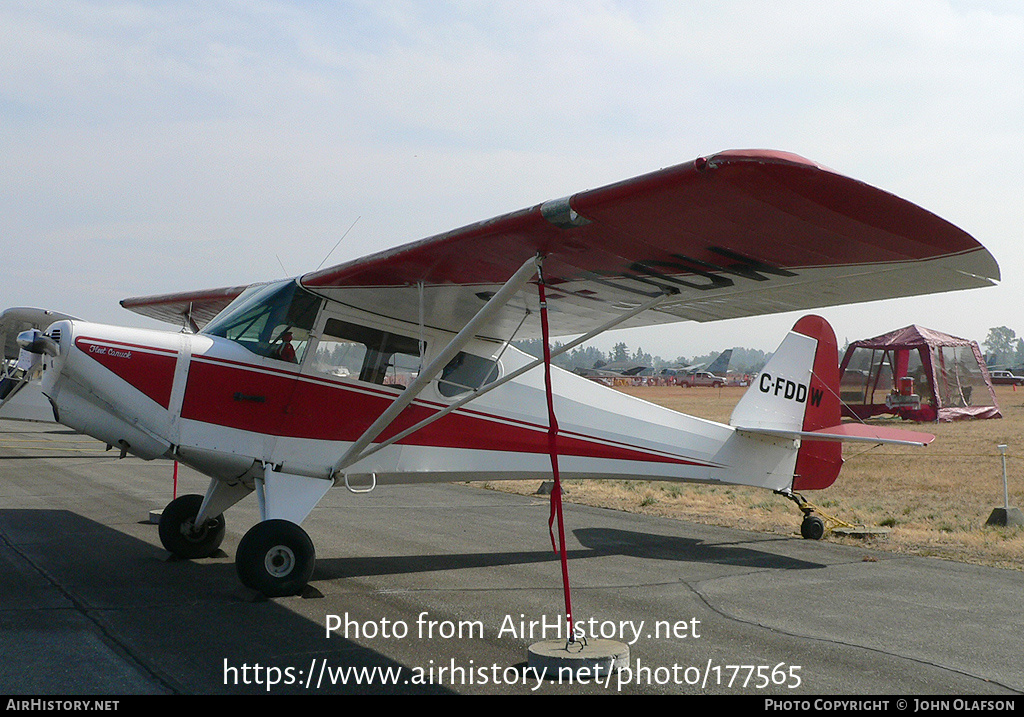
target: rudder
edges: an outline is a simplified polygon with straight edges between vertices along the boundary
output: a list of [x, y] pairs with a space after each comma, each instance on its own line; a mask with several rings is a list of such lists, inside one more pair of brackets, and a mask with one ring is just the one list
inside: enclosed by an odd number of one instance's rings
[[[801, 318], [795, 325], [793, 331], [815, 339], [817, 344], [809, 386], [807, 404], [804, 415], [803, 431], [811, 431], [837, 426], [841, 419], [841, 407], [839, 395], [839, 383], [840, 379], [837, 341], [833, 330], [827, 321], [821, 317], [812, 315]], [[841, 443], [830, 441], [816, 441], [804, 439], [799, 450], [794, 477], [793, 490], [823, 489], [831, 485], [838, 477], [843, 461]]]

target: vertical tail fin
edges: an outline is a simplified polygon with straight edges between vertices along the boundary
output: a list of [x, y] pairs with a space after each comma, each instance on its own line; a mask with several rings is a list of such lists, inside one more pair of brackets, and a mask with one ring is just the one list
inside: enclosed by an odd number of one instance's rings
[[[803, 433], [836, 426], [840, 421], [838, 344], [831, 326], [820, 316], [806, 316], [799, 320], [735, 408], [730, 423], [736, 427], [769, 432]], [[832, 484], [838, 476], [842, 463], [842, 448], [840, 442], [811, 440], [804, 438], [797, 455], [793, 486], [793, 490], [825, 488]]]
[[[837, 426], [841, 419], [841, 407], [839, 395], [839, 385], [840, 377], [837, 341], [831, 326], [823, 318], [816, 316], [806, 316], [798, 321], [793, 330], [818, 340], [809, 387], [809, 396], [803, 422], [803, 431], [811, 431]], [[793, 490], [819, 489], [826, 488], [834, 482], [838, 476], [843, 462], [841, 442], [813, 441], [804, 439], [799, 449], [793, 485]]]

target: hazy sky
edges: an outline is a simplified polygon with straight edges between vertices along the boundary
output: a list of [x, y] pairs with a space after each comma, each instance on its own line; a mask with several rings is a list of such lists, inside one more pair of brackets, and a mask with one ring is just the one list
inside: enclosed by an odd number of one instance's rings
[[[100, 322], [161, 326], [118, 307], [123, 297], [250, 283], [314, 270], [355, 222], [328, 265], [551, 199], [729, 148], [761, 147], [791, 151], [902, 196], [961, 226], [994, 253], [1004, 277], [998, 288], [824, 310], [842, 343], [914, 323], [983, 341], [989, 327], [1005, 325], [1024, 335], [1024, 285], [1018, 271], [1024, 256], [1024, 3], [934, 0], [643, 2], [222, 2], [58, 2], [6, 0], [0, 7], [0, 306], [44, 306]], [[620, 341], [668, 359], [740, 345], [772, 351], [798, 316], [786, 315], [614, 334], [601, 347]]]

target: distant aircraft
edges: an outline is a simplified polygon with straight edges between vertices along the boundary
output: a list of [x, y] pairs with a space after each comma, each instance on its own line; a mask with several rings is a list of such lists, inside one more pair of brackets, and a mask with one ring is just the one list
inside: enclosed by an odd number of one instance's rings
[[733, 351], [731, 348], [722, 352], [714, 361], [710, 363], [706, 369], [709, 373], [725, 377], [727, 374]]
[[613, 364], [608, 364], [601, 367], [585, 368], [577, 367], [572, 371], [576, 374], [587, 378], [596, 379], [606, 379], [629, 378], [635, 377], [649, 367], [629, 362], [621, 362], [621, 365]]
[[662, 368], [655, 373], [656, 376], [669, 379], [674, 384], [683, 385], [687, 377], [702, 370], [705, 366], [709, 366], [703, 373], [720, 376], [724, 385], [726, 374], [733, 350], [728, 349], [717, 356], [712, 362], [695, 363], [683, 366], [674, 366]]
[[551, 367], [552, 350], [535, 360], [509, 346], [512, 340], [579, 335], [557, 351], [566, 352], [612, 327], [655, 326], [683, 320], [706, 321], [993, 285], [1000, 275], [993, 257], [967, 233], [907, 202], [791, 154], [758, 150], [729, 151], [538, 205], [347, 263], [269, 284], [125, 299], [122, 306], [196, 332], [142, 330], [60, 319], [42, 334], [24, 333], [21, 346], [45, 360], [43, 390], [60, 422], [143, 459], [174, 458], [211, 477], [206, 494], [179, 497], [163, 511], [158, 533], [167, 551], [187, 559], [211, 555], [221, 544], [226, 509], [255, 492], [262, 520], [243, 534], [235, 564], [242, 583], [271, 596], [298, 593], [314, 574], [315, 546], [300, 524], [332, 485], [360, 493], [384, 484], [503, 479], [625, 478], [753, 485], [780, 492], [802, 506], [805, 536], [820, 537], [823, 527], [798, 492], [830, 486], [841, 470], [841, 440], [925, 444], [932, 436], [840, 422], [835, 334], [822, 317], [800, 318], [736, 407], [727, 426], [673, 412]]
[[52, 421], [52, 411], [41, 393], [40, 387], [42, 363], [39, 355], [28, 352], [18, 345], [17, 339], [21, 332], [35, 330], [39, 332], [57, 320], [73, 319], [68, 315], [42, 309], [26, 307], [12, 307], [0, 313], [0, 343], [3, 347], [3, 360], [0, 364], [0, 418], [12, 418], [41, 421]]

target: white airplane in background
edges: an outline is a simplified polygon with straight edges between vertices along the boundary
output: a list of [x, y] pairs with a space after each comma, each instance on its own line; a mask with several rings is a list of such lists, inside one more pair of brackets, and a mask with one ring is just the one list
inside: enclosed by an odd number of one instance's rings
[[[827, 321], [812, 315], [797, 322], [724, 425], [664, 409], [551, 367], [550, 354], [536, 361], [509, 346], [512, 340], [581, 335], [558, 350], [567, 351], [609, 328], [722, 319], [993, 285], [1000, 275], [994, 257], [967, 233], [905, 201], [791, 154], [758, 150], [728, 151], [601, 188], [584, 191], [361, 259], [275, 283], [123, 300], [123, 307], [185, 327], [186, 331], [156, 331], [63, 320], [21, 337], [23, 348], [45, 357], [43, 387], [59, 422], [144, 459], [176, 459], [211, 477], [206, 494], [179, 497], [164, 509], [158, 533], [167, 551], [189, 559], [212, 555], [224, 537], [224, 510], [255, 491], [262, 518], [237, 545], [236, 566], [242, 583], [271, 596], [301, 592], [313, 574], [315, 549], [300, 524], [332, 485], [359, 492], [384, 484], [536, 478], [628, 478], [760, 486], [800, 501], [798, 490], [827, 488], [840, 473], [842, 440], [927, 444], [931, 435], [840, 422], [837, 343]], [[805, 509], [805, 535], [820, 537], [819, 518]]]
[[0, 312], [0, 343], [3, 347], [3, 358], [0, 367], [0, 418], [52, 422], [52, 410], [40, 391], [42, 363], [40, 355], [27, 352], [19, 346], [17, 339], [25, 331], [33, 329], [44, 329], [55, 321], [75, 318], [68, 315], [48, 310], [28, 307], [13, 307]]

